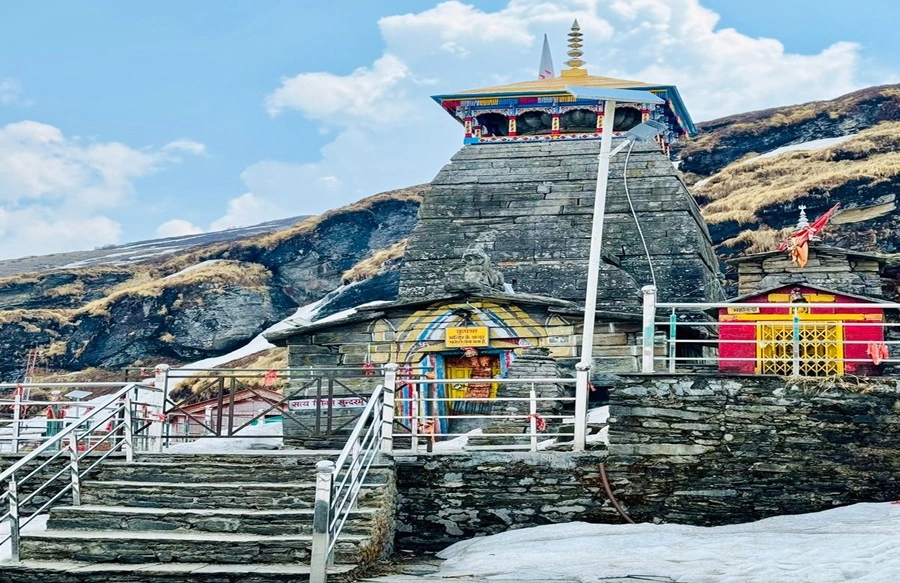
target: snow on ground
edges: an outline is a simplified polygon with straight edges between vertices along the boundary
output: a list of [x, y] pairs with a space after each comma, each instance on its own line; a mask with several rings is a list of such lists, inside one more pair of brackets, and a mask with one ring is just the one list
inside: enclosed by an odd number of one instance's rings
[[283, 430], [283, 422], [272, 422], [248, 426], [236, 433], [241, 437], [223, 438], [202, 437], [190, 442], [177, 443], [163, 449], [167, 453], [197, 453], [276, 449], [280, 448], [283, 442], [282, 438], [266, 437], [256, 437], [261, 436], [281, 435]]
[[[24, 533], [36, 533], [46, 531], [46, 524], [48, 519], [48, 515], [39, 515], [21, 530]], [[11, 559], [11, 543], [8, 541], [0, 545], [0, 561], [6, 561]], [[8, 520], [0, 521], [0, 540], [5, 539], [10, 533], [10, 524]]]
[[170, 275], [163, 278], [164, 279], [171, 279], [185, 274], [195, 270], [201, 268], [214, 264], [221, 260], [206, 260], [190, 266]]
[[829, 583], [846, 581], [880, 583], [900, 581], [900, 505], [889, 503], [867, 503], [810, 514], [775, 517], [751, 523], [714, 527], [700, 527], [670, 524], [602, 525], [577, 522], [517, 530], [457, 543], [437, 555], [445, 560], [438, 575], [445, 577], [475, 576], [514, 580], [547, 581], [566, 578], [586, 583], [600, 582], [613, 577], [692, 583]]
[[[205, 359], [188, 364], [180, 368], [191, 369], [209, 369], [214, 368], [228, 362], [274, 347], [262, 335], [258, 335], [247, 344], [229, 353], [219, 356]], [[169, 376], [177, 375], [179, 369], [172, 369]], [[183, 376], [190, 376], [189, 372]]]

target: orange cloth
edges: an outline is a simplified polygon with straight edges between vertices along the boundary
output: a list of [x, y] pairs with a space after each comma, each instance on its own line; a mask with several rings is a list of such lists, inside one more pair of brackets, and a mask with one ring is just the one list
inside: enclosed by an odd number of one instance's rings
[[882, 360], [889, 358], [889, 351], [887, 346], [883, 343], [869, 343], [867, 347], [867, 355], [871, 357], [872, 361], [876, 365], [880, 364]]
[[[805, 267], [808, 261], [809, 246], [807, 241], [803, 240], [797, 244], [793, 244], [791, 248], [791, 254], [792, 262], [799, 267]], [[798, 243], [795, 240], [794, 243]]]

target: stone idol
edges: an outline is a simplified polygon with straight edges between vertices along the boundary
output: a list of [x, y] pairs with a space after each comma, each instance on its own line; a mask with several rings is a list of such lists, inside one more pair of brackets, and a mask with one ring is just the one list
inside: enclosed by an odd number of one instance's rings
[[449, 272], [444, 286], [446, 291], [451, 292], [481, 293], [494, 292], [505, 293], [506, 291], [503, 275], [491, 263], [490, 259], [483, 249], [471, 247], [463, 252], [460, 265]]

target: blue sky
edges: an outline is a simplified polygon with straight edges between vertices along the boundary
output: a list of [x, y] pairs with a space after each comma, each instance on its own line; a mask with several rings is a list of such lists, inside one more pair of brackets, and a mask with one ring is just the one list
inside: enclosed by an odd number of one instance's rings
[[542, 33], [549, 32], [557, 70], [564, 60], [565, 33], [574, 16], [584, 28], [586, 57], [591, 73], [677, 84], [696, 120], [764, 107], [832, 97], [871, 84], [897, 81], [900, 47], [893, 29], [900, 11], [886, 0], [835, 1], [633, 0], [350, 1], [182, 2], [97, 1], [86, 3], [50, 1], [7, 3], [0, 26], [0, 258], [54, 252], [253, 223], [283, 216], [322, 212], [379, 191], [429, 181], [461, 144], [461, 130], [427, 98], [431, 94], [535, 77]]

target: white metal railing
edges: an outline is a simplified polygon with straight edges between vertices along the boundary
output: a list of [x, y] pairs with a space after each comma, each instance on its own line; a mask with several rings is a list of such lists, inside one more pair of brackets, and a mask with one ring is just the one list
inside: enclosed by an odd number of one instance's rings
[[[886, 312], [900, 310], [898, 303], [837, 303], [815, 302], [790, 303], [724, 302], [710, 303], [655, 302], [655, 296], [645, 296], [642, 373], [673, 372], [713, 367], [722, 372], [764, 374], [778, 374], [784, 376], [830, 376], [841, 374], [878, 375], [882, 365], [900, 363], [900, 322], [886, 322]], [[720, 318], [720, 311], [726, 311], [725, 318]]]
[[325, 460], [318, 462], [317, 466], [310, 583], [325, 583], [327, 579], [327, 568], [333, 564], [335, 548], [342, 530], [352, 511], [357, 506], [357, 498], [372, 465], [383, 451], [391, 451], [390, 435], [393, 411], [393, 399], [397, 365], [386, 365], [384, 383], [376, 388], [359, 418], [336, 462]]
[[[65, 495], [71, 492], [72, 504], [78, 506], [81, 502], [80, 486], [82, 479], [94, 470], [113, 453], [122, 452], [129, 463], [135, 452], [157, 447], [162, 442], [153, 430], [158, 424], [161, 399], [150, 399], [145, 403], [140, 400], [141, 391], [160, 394], [160, 389], [137, 383], [45, 383], [21, 385], [0, 384], [0, 390], [21, 388], [121, 387], [104, 401], [94, 404], [92, 409], [59, 430], [0, 474], [0, 484], [6, 484], [5, 491], [0, 496], [0, 509], [7, 508], [0, 516], [0, 522], [9, 521], [10, 532], [0, 543], [11, 542], [11, 560], [20, 560], [20, 536], [21, 530]], [[13, 400], [18, 406], [32, 404], [23, 399]], [[42, 503], [38, 497], [42, 493], [50, 498]]]
[[[403, 434], [409, 437], [410, 451], [419, 452], [423, 440], [427, 450], [431, 450], [437, 439], [450, 439], [471, 435], [472, 426], [459, 431], [454, 426], [471, 419], [469, 425], [485, 428], [491, 424], [520, 426], [522, 431], [490, 431], [490, 440], [500, 440], [505, 443], [489, 446], [495, 449], [526, 449], [537, 452], [540, 442], [565, 437], [572, 440], [574, 432], [560, 432], [564, 420], [572, 418], [572, 411], [563, 411], [566, 405], [574, 406], [575, 396], [537, 396], [540, 386], [574, 385], [576, 378], [526, 378], [518, 379], [496, 378], [480, 379], [413, 379], [399, 381], [409, 387], [395, 398], [402, 414], [395, 416], [395, 427], [405, 430]], [[471, 384], [490, 385], [494, 387], [518, 387], [520, 392], [528, 391], [528, 396], [514, 397], [499, 396], [487, 397], [448, 397], [445, 388], [456, 384], [465, 385]]]

